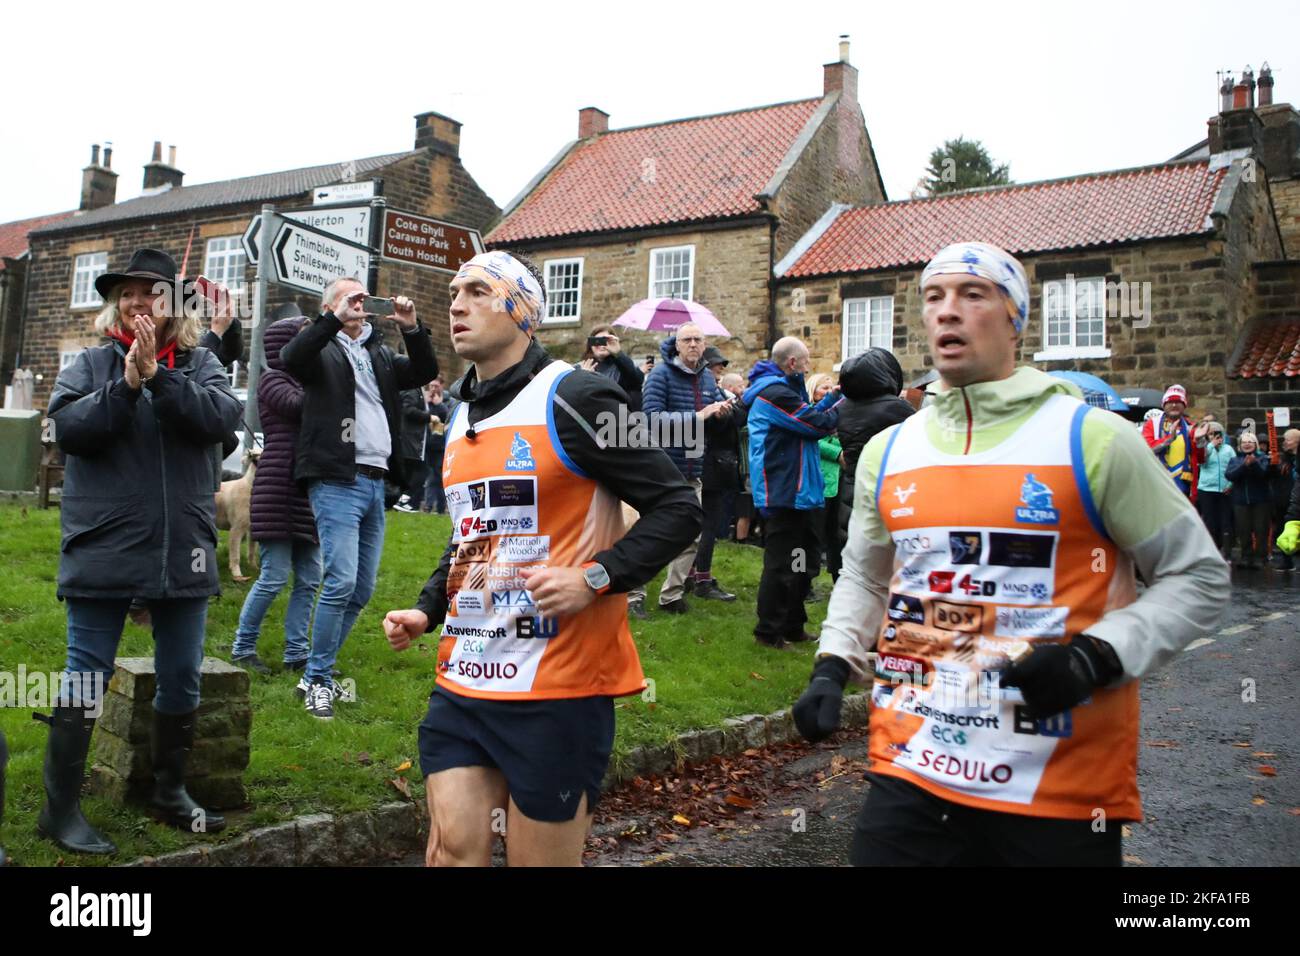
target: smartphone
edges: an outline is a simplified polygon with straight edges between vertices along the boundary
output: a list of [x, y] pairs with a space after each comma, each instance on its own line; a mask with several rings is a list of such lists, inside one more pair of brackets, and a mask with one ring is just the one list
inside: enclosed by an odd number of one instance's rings
[[392, 316], [395, 312], [395, 307], [392, 299], [377, 297], [368, 295], [363, 299], [362, 306], [362, 310], [369, 315], [382, 316]]
[[607, 336], [589, 336], [587, 340], [587, 347], [600, 346], [606, 346], [607, 342]]
[[646, 363], [653, 366], [655, 363], [655, 356], [652, 354], [648, 354], [646, 357]]
[[215, 303], [219, 303], [221, 297], [225, 290], [220, 286], [204, 276], [200, 275], [194, 282], [194, 287], [201, 295]]

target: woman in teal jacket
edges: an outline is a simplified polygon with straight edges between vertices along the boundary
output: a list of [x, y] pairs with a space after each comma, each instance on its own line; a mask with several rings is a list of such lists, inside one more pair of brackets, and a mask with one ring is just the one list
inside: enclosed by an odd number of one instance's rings
[[1227, 468], [1235, 456], [1233, 449], [1226, 441], [1222, 424], [1211, 422], [1204, 440], [1205, 444], [1198, 449], [1201, 461], [1198, 480], [1196, 502], [1197, 508], [1211, 536], [1225, 558], [1229, 557], [1231, 550], [1232, 509], [1231, 489], [1233, 484], [1227, 479]]

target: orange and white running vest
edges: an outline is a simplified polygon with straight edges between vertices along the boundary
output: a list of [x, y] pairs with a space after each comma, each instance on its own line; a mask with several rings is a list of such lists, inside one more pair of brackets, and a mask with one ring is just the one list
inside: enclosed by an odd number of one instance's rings
[[1109, 820], [1142, 819], [1136, 779], [1139, 703], [1137, 682], [1097, 691], [1074, 709], [1044, 721], [1027, 717], [1019, 689], [999, 689], [995, 673], [1013, 656], [1038, 642], [1065, 642], [1084, 631], [1110, 609], [1130, 604], [1136, 594], [1131, 562], [1109, 539], [1090, 495], [1082, 454], [1082, 425], [1089, 406], [1067, 396], [1053, 395], [1008, 439], [981, 454], [949, 455], [934, 448], [925, 435], [933, 406], [904, 421], [888, 440], [877, 483], [877, 506], [897, 548], [886, 613], [880, 629], [869, 731], [872, 771], [901, 778], [943, 798], [977, 808], [1039, 817], [1097, 819], [1101, 809]]
[[467, 408], [459, 405], [448, 429], [442, 478], [452, 521], [452, 543], [456, 546], [447, 581], [448, 609], [439, 646], [437, 684], [451, 692], [476, 698], [532, 700], [626, 695], [640, 692], [646, 685], [628, 625], [625, 594], [605, 594], [575, 616], [542, 619], [526, 590], [521, 572], [550, 565], [577, 567], [616, 542], [625, 532], [619, 499], [568, 460], [551, 419], [555, 389], [572, 367], [556, 360], [542, 368], [505, 409], [475, 424], [473, 438], [467, 436]]

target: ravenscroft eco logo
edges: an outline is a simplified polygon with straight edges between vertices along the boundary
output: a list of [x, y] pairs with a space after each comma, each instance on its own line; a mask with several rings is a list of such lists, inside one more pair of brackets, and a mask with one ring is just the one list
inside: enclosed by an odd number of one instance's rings
[[531, 471], [536, 470], [536, 464], [533, 457], [530, 443], [523, 439], [519, 432], [515, 432], [510, 449], [510, 456], [505, 463], [505, 470], [510, 471]]
[[73, 885], [68, 893], [56, 893], [51, 898], [50, 925], [54, 927], [74, 928], [85, 927], [130, 927], [134, 936], [148, 936], [151, 931], [151, 917], [152, 901], [150, 893], [82, 893], [77, 885]]
[[1023, 506], [1015, 509], [1015, 520], [1020, 523], [1041, 524], [1059, 524], [1059, 512], [1053, 507], [1053, 493], [1049, 486], [1035, 478], [1034, 473], [1027, 473], [1021, 487], [1021, 502]]

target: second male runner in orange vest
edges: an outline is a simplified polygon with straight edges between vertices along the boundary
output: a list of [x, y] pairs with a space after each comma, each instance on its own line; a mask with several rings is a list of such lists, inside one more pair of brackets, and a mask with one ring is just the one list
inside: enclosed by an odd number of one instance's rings
[[[1194, 511], [1128, 421], [1082, 403], [1073, 385], [1014, 363], [1029, 309], [1029, 286], [1020, 263], [997, 247], [971, 241], [942, 249], [922, 273], [923, 322], [939, 380], [928, 388], [932, 401], [916, 415], [872, 438], [860, 457], [843, 569], [830, 601], [812, 681], [794, 709], [802, 734], [819, 740], [838, 726], [841, 694], [849, 677], [872, 685], [869, 793], [857, 824], [850, 856], [857, 865], [933, 864], [1120, 865], [1122, 821], [1142, 818], [1136, 779], [1139, 718], [1137, 681], [1213, 628], [1229, 595], [1228, 569]], [[1149, 586], [1136, 594], [1135, 566]], [[869, 673], [867, 651], [875, 647], [875, 668]]]
[[[542, 282], [530, 264], [497, 250], [466, 262], [450, 285], [452, 348], [473, 367], [451, 390], [461, 401], [447, 426], [442, 480], [453, 524], [450, 542], [414, 609], [389, 612], [383, 623], [396, 651], [441, 624], [436, 686], [418, 735], [431, 822], [429, 865], [489, 865], [494, 835], [505, 831], [510, 865], [578, 865], [614, 739], [613, 697], [638, 693], [646, 686], [627, 622], [627, 591], [649, 580], [699, 534], [701, 507], [668, 456], [640, 434], [619, 434], [611, 425], [628, 422], [627, 397], [611, 380], [552, 359], [532, 335], [546, 308]], [[621, 500], [636, 508], [641, 517], [625, 536]]]

